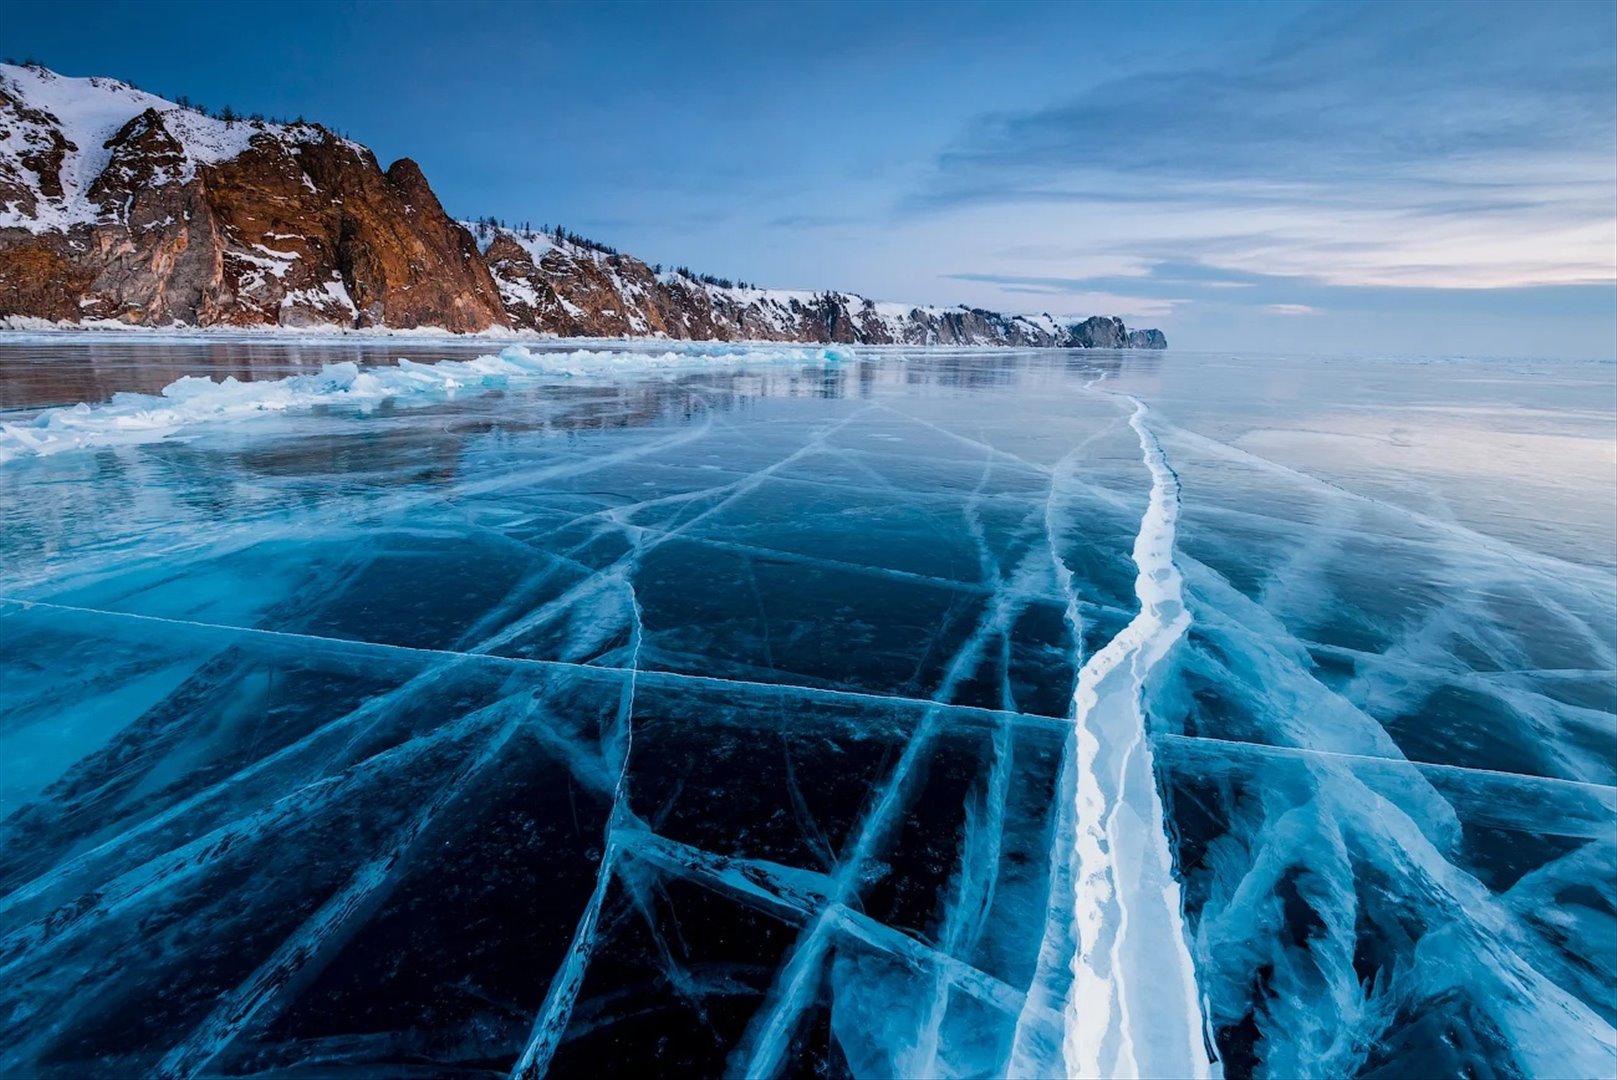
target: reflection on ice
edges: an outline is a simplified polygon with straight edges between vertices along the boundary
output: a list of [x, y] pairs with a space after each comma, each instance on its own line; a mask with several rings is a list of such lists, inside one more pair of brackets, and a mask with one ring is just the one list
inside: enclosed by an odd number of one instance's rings
[[760, 1075], [1608, 1075], [1617, 1069], [1617, 762], [1617, 586], [1601, 549], [1580, 561], [1455, 499], [1453, 515], [1386, 492], [1383, 460], [1361, 474], [1345, 452], [1321, 472], [1260, 456], [1240, 427], [1273, 429], [1256, 365], [1247, 412], [1185, 358], [995, 353], [705, 356], [689, 348], [659, 370], [564, 376], [553, 355], [466, 394], [446, 384], [493, 367], [391, 368], [365, 403], [286, 401], [266, 423], [183, 423], [179, 436], [23, 456], [0, 466], [0, 760], [16, 763], [0, 784], [0, 1073], [198, 1075], [675, 1072]]

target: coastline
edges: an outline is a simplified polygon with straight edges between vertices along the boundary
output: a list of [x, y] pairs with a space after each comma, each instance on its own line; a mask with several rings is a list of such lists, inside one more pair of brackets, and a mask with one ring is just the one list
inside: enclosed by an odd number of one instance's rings
[[373, 343], [401, 340], [473, 345], [488, 343], [588, 346], [596, 344], [620, 348], [649, 347], [688, 349], [830, 346], [884, 352], [900, 352], [916, 350], [959, 351], [965, 350], [1134, 352], [1161, 351], [1061, 345], [1044, 346], [998, 342], [981, 344], [935, 343], [927, 344], [808, 341], [761, 338], [679, 338], [652, 335], [632, 337], [566, 336], [547, 332], [496, 327], [473, 333], [454, 332], [437, 327], [401, 328], [372, 327], [353, 329], [334, 326], [289, 327], [281, 326], [150, 327], [109, 321], [92, 323], [49, 323], [38, 326], [19, 326], [13, 321], [0, 317], [0, 343], [23, 344], [32, 342], [145, 340], [155, 343], [249, 342], [266, 344]]

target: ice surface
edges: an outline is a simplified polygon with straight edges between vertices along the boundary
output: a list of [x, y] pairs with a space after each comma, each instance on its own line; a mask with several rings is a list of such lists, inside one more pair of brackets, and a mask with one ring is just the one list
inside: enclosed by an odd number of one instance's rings
[[[83, 410], [0, 413], [14, 455], [0, 467], [0, 761], [0, 1072], [5, 1075], [746, 1074], [993, 1076], [1611, 1075], [1617, 1067], [1617, 692], [1612, 490], [1586, 483], [1613, 435], [1588, 413], [1589, 394], [1613, 392], [1611, 366], [1486, 368], [1359, 360], [1360, 384], [1319, 361], [1331, 397], [1274, 407], [1304, 361], [1244, 361], [1237, 395], [1228, 359], [1167, 354], [762, 350], [709, 346], [429, 354], [388, 366], [372, 352], [255, 345], [251, 362], [177, 343], [143, 345], [162, 382], [132, 382], [130, 348], [87, 343], [42, 382], [28, 345], [0, 346], [0, 385], [104, 387]], [[1323, 437], [1417, 399], [1465, 446], [1505, 421], [1491, 396], [1501, 378], [1534, 407], [1545, 463], [1597, 507], [1550, 534], [1529, 519], [1565, 498], [1503, 461], [1517, 503], [1490, 498], [1473, 462], [1403, 458], [1343, 435], [1328, 454], [1280, 429]]]

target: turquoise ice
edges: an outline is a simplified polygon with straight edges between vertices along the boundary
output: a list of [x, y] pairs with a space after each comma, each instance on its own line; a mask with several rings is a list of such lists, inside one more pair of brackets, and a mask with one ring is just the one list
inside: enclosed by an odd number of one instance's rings
[[421, 342], [145, 342], [112, 337], [0, 343], [0, 942], [0, 1075], [636, 1074], [1048, 1076], [1610, 1075], [1617, 1070], [1617, 690], [1617, 366], [1543, 361], [577, 344], [509, 349]]

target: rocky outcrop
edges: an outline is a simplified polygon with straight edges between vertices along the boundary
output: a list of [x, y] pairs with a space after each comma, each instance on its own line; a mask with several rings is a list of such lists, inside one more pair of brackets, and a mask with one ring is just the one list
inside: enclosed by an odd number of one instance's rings
[[432, 327], [461, 333], [505, 329], [577, 336], [860, 343], [1123, 348], [1165, 348], [1159, 331], [1128, 331], [1118, 319], [1096, 318], [1070, 326], [1049, 316], [1012, 316], [968, 307], [940, 308], [880, 304], [851, 293], [766, 290], [654, 269], [640, 260], [563, 237], [457, 223], [446, 214], [416, 163], [402, 158], [384, 172], [368, 149], [316, 125], [209, 117], [112, 80], [64, 78], [42, 69], [0, 65], [0, 319], [19, 316], [60, 322], [113, 321], [142, 326]]
[[0, 136], [8, 145], [9, 153], [0, 156], [0, 204], [10, 205], [21, 216], [32, 217], [39, 212], [39, 196], [60, 198], [63, 193], [61, 171], [66, 155], [78, 148], [67, 139], [55, 117], [30, 105], [22, 90], [0, 76]]
[[1116, 349], [1127, 347], [1128, 331], [1121, 319], [1114, 317], [1095, 316], [1074, 324], [1070, 328], [1071, 341], [1076, 347]]
[[[0, 254], [0, 313], [57, 320], [104, 319], [144, 325], [249, 326], [437, 327], [466, 333], [509, 324], [497, 290], [470, 233], [446, 214], [413, 161], [401, 160], [384, 173], [369, 150], [316, 125], [214, 119], [109, 81], [65, 79], [37, 69], [0, 67]], [[133, 114], [109, 134], [78, 118], [74, 105], [94, 100], [93, 116], [116, 115], [108, 104], [124, 104]]]

